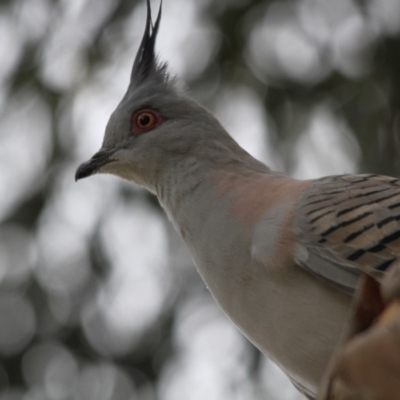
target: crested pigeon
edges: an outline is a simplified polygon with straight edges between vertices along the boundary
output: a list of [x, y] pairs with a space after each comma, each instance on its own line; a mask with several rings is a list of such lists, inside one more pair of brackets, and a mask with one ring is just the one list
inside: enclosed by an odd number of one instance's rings
[[342, 175], [313, 180], [297, 180], [273, 171], [250, 155], [235, 142], [211, 113], [180, 90], [175, 78], [168, 73], [167, 65], [158, 61], [155, 52], [155, 43], [161, 19], [161, 5], [154, 25], [151, 16], [150, 4], [147, 0], [147, 19], [144, 35], [134, 62], [127, 92], [109, 119], [101, 149], [76, 170], [76, 180], [98, 173], [112, 174], [135, 183], [154, 193], [190, 252], [199, 273], [216, 301], [232, 321], [254, 345], [280, 366], [299, 390], [309, 398], [315, 398], [323, 374], [346, 323], [353, 294], [361, 273], [365, 272], [379, 278], [400, 256], [400, 179], [375, 175]]

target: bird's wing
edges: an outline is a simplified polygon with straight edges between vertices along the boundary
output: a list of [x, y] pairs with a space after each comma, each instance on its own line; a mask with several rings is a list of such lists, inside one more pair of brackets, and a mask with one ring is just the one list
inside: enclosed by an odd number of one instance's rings
[[347, 291], [353, 291], [357, 283], [359, 274], [363, 271], [378, 277], [400, 258], [400, 179], [376, 175], [341, 175], [315, 180], [300, 197], [296, 205], [292, 226], [299, 245], [296, 254], [296, 261], [301, 266], [332, 284]]

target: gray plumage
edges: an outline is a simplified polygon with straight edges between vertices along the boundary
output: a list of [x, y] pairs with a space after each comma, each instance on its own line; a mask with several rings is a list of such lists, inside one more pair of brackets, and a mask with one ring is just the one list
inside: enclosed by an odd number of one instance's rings
[[[400, 230], [397, 205], [400, 201], [400, 188], [393, 178], [366, 176], [329, 177], [313, 181], [298, 181], [273, 171], [252, 157], [235, 142], [210, 112], [181, 92], [167, 71], [167, 65], [158, 63], [154, 48], [161, 17], [161, 6], [154, 26], [151, 19], [150, 4], [147, 0], [148, 12], [145, 33], [133, 66], [131, 79], [127, 92], [109, 120], [101, 149], [93, 158], [79, 167], [76, 173], [76, 180], [98, 173], [109, 173], [134, 182], [155, 193], [170, 219], [188, 247], [198, 270], [216, 301], [243, 333], [261, 350], [282, 368], [302, 392], [313, 398], [324, 370], [340, 336], [349, 310], [351, 296], [341, 291], [353, 292], [361, 271], [383, 273], [393, 260], [398, 260], [400, 255], [397, 234]], [[379, 191], [391, 193], [386, 200], [379, 199]]]

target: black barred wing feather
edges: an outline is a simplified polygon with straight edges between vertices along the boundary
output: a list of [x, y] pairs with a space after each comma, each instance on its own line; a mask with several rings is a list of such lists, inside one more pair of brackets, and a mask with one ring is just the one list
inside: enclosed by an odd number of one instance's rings
[[335, 285], [349, 291], [355, 288], [360, 271], [364, 271], [378, 277], [392, 265], [400, 256], [400, 179], [376, 175], [342, 175], [328, 177], [314, 181], [302, 195], [297, 205], [293, 222], [293, 229], [299, 240], [298, 262], [302, 266]]

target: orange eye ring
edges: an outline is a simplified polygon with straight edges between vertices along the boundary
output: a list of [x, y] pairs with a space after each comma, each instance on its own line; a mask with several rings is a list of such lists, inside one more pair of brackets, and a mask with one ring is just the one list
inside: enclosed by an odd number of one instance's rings
[[132, 119], [131, 134], [136, 135], [148, 131], [161, 124], [163, 121], [162, 117], [155, 111], [150, 109], [144, 109], [140, 110], [133, 114]]
[[136, 117], [136, 125], [139, 129], [146, 130], [151, 128], [155, 125], [156, 121], [156, 117], [152, 113], [144, 111], [145, 112], [140, 112]]

